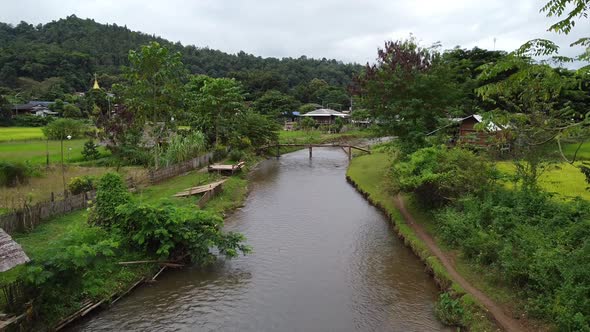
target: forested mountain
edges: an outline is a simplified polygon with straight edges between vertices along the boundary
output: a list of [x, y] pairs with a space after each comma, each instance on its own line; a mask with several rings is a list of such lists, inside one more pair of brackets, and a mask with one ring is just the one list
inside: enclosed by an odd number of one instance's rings
[[345, 64], [336, 60], [300, 58], [264, 58], [240, 52], [236, 55], [225, 53], [221, 51], [173, 43], [157, 36], [132, 31], [125, 26], [114, 24], [100, 24], [91, 19], [81, 19], [73, 15], [63, 19], [36, 26], [23, 22], [15, 26], [0, 22], [0, 86], [15, 89], [31, 91], [37, 89], [50, 98], [52, 90], [70, 92], [87, 90], [95, 72], [104, 87], [116, 82], [122, 65], [128, 65], [128, 52], [152, 41], [179, 52], [183, 55], [183, 62], [191, 73], [208, 75], [214, 77], [234, 77], [240, 80], [251, 94], [261, 95], [266, 90], [273, 89], [286, 92], [300, 85], [305, 85], [315, 78], [323, 80], [332, 86], [344, 88], [348, 85], [354, 73], [362, 67], [356, 64]]

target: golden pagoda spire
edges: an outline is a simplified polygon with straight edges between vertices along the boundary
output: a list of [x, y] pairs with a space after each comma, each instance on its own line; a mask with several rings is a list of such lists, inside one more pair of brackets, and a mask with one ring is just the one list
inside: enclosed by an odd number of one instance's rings
[[97, 80], [97, 76], [95, 72], [94, 77], [94, 82], [93, 89], [100, 89], [100, 87]]

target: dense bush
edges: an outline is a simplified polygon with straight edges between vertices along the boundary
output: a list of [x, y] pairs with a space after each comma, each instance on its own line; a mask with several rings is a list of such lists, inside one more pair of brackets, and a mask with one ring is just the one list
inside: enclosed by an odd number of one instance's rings
[[231, 150], [227, 157], [233, 162], [237, 162], [240, 161], [244, 158], [245, 154], [242, 150], [237, 149]]
[[29, 178], [32, 174], [32, 170], [26, 164], [10, 162], [0, 161], [0, 186], [4, 186], [13, 187], [27, 182]]
[[131, 196], [126, 187], [125, 183], [120, 175], [116, 173], [107, 173], [100, 178], [96, 187], [97, 188], [96, 201], [89, 216], [89, 223], [108, 228], [112, 226], [117, 221], [116, 208], [131, 201]]
[[222, 233], [222, 219], [209, 212], [190, 208], [179, 208], [167, 203], [158, 207], [134, 202], [117, 207], [117, 213], [118, 227], [127, 239], [128, 243], [147, 253], [166, 259], [182, 259], [189, 255], [192, 261], [201, 264], [211, 263], [217, 257], [209, 250], [214, 246], [219, 253], [228, 257], [234, 257], [240, 252], [245, 253], [249, 251], [248, 247], [242, 243], [244, 239], [242, 235], [237, 233]]
[[455, 299], [448, 293], [442, 293], [439, 297], [435, 307], [435, 312], [438, 318], [445, 324], [449, 326], [460, 326], [462, 323], [464, 315], [464, 310], [459, 301], [460, 300]]
[[489, 268], [508, 283], [521, 290], [523, 298], [529, 299], [527, 309], [533, 316], [550, 319], [558, 324], [559, 330], [568, 331], [590, 331], [590, 203], [580, 200], [569, 202], [557, 202], [546, 193], [533, 190], [510, 191], [498, 189], [490, 191], [482, 197], [469, 197], [461, 200], [453, 207], [448, 207], [437, 214], [437, 223], [442, 239], [453, 247], [461, 249], [466, 258]]
[[74, 195], [76, 195], [93, 190], [94, 186], [95, 176], [81, 176], [72, 178], [68, 184], [68, 190]]
[[11, 126], [24, 127], [42, 127], [57, 119], [58, 118], [52, 116], [44, 117], [32, 115], [21, 115], [13, 117], [10, 122]]
[[227, 155], [227, 147], [226, 147], [222, 145], [217, 145], [214, 147], [213, 154], [213, 160], [216, 161], [220, 160], [226, 157]]
[[316, 122], [310, 117], [304, 117], [300, 120], [299, 125], [299, 127], [304, 130], [310, 130], [316, 127]]
[[85, 142], [82, 153], [83, 159], [86, 161], [95, 160], [99, 158], [100, 158], [100, 153], [98, 150], [98, 145], [96, 145], [92, 139], [91, 139], [86, 142]]
[[421, 149], [408, 156], [406, 160], [395, 160], [392, 169], [392, 178], [395, 190], [407, 192], [413, 192], [421, 203], [427, 206], [440, 206], [446, 203], [453, 201], [466, 194], [478, 194], [485, 191], [494, 175], [491, 168], [486, 160], [470, 151], [457, 148], [448, 148], [444, 146], [439, 146]]
[[[35, 299], [35, 309], [42, 320], [49, 322], [62, 318], [78, 308], [80, 301], [90, 298], [104, 298], [112, 294], [104, 294], [104, 285], [109, 282], [109, 269], [113, 267], [106, 265], [117, 253], [119, 246], [119, 242], [105, 230], [95, 227], [79, 227], [69, 236], [60, 241], [59, 245], [49, 246], [22, 272], [21, 277], [25, 282], [28, 290]], [[85, 293], [81, 293], [83, 289]]]

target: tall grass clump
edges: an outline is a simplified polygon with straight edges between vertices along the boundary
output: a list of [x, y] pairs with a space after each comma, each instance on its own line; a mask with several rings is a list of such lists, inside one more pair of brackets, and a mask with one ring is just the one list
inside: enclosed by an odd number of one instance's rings
[[199, 153], [205, 151], [206, 147], [206, 142], [204, 134], [199, 131], [194, 131], [185, 136], [179, 135], [173, 136], [163, 154], [163, 159], [166, 165], [174, 164], [188, 160], [195, 157]]

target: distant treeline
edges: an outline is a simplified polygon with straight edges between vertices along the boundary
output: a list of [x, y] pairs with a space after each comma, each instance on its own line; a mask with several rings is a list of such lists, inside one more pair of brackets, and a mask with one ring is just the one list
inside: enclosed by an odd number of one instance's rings
[[182, 54], [184, 63], [189, 71], [194, 74], [205, 74], [212, 77], [233, 77], [240, 80], [252, 99], [258, 98], [266, 91], [271, 89], [294, 95], [302, 102], [322, 102], [317, 100], [307, 100], [304, 90], [310, 81], [315, 78], [323, 80], [331, 86], [345, 89], [349, 84], [354, 74], [361, 70], [361, 66], [357, 64], [346, 64], [340, 61], [324, 59], [311, 59], [304, 56], [297, 58], [264, 58], [246, 53], [242, 51], [235, 55], [212, 49], [193, 46], [184, 46], [178, 42], [174, 43], [156, 36], [132, 31], [125, 26], [119, 26], [115, 24], [100, 24], [91, 19], [82, 19], [72, 16], [45, 24], [34, 25], [22, 22], [15, 26], [0, 22], [0, 86], [14, 90], [31, 91], [31, 97], [59, 98], [60, 94], [78, 91], [87, 91], [96, 72], [102, 86], [108, 88], [120, 79], [121, 66], [127, 66], [129, 50], [136, 49], [152, 41], [157, 41], [163, 46]]

